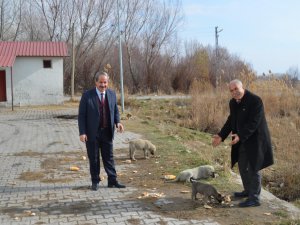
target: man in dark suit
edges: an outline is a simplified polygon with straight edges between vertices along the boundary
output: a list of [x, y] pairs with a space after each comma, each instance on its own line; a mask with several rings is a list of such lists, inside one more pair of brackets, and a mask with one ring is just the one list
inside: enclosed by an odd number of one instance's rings
[[86, 144], [90, 167], [90, 171], [92, 183], [92, 190], [98, 191], [100, 179], [100, 152], [101, 154], [103, 164], [108, 177], [108, 187], [125, 188], [125, 185], [121, 184], [117, 181], [117, 177], [115, 167], [113, 156], [113, 140], [115, 128], [116, 127], [118, 132], [123, 132], [124, 130], [123, 126], [120, 122], [120, 118], [118, 109], [116, 96], [115, 92], [108, 88], [109, 76], [104, 72], [99, 72], [94, 76], [95, 85], [96, 87], [85, 92], [82, 96], [79, 107], [78, 124], [79, 126], [80, 140]]
[[244, 189], [242, 192], [235, 192], [233, 196], [241, 198], [247, 197], [246, 201], [239, 203], [240, 207], [260, 206], [260, 202], [259, 198], [261, 190], [261, 175], [260, 170], [274, 164], [270, 136], [264, 112], [263, 102], [260, 97], [243, 88], [242, 82], [238, 80], [234, 80], [230, 82], [229, 87], [232, 97], [229, 103], [230, 110], [230, 114], [222, 129], [218, 134], [213, 136], [212, 145], [215, 147], [225, 140], [230, 133], [232, 137], [231, 162], [232, 168], [237, 161]]

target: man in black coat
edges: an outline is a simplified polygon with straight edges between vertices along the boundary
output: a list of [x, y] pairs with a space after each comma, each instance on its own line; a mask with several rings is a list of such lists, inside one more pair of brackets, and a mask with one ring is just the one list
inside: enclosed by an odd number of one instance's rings
[[78, 123], [79, 127], [80, 140], [86, 144], [90, 167], [90, 171], [92, 183], [92, 190], [98, 191], [100, 179], [100, 152], [104, 166], [104, 168], [108, 177], [108, 187], [125, 188], [125, 185], [118, 183], [113, 156], [113, 141], [115, 126], [120, 133], [124, 131], [123, 125], [120, 122], [119, 112], [117, 105], [117, 101], [115, 92], [108, 88], [109, 76], [104, 72], [100, 72], [95, 75], [94, 79], [96, 87], [85, 92], [82, 96], [79, 107]]
[[231, 132], [232, 140], [231, 159], [231, 166], [233, 167], [237, 161], [244, 189], [242, 192], [235, 192], [234, 197], [247, 197], [246, 201], [239, 203], [240, 207], [260, 206], [260, 202], [259, 198], [261, 190], [261, 175], [260, 170], [274, 164], [273, 155], [270, 136], [265, 116], [263, 103], [260, 97], [243, 88], [242, 82], [238, 80], [232, 80], [229, 85], [229, 88], [233, 98], [229, 101], [230, 114], [222, 129], [218, 134], [213, 136], [212, 143], [214, 147], [218, 145], [227, 138], [227, 137]]

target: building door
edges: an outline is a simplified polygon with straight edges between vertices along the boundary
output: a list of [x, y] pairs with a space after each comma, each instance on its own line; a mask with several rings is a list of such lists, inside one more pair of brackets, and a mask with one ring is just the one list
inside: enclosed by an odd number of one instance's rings
[[0, 102], [7, 101], [6, 90], [6, 74], [4, 70], [3, 70], [1, 71], [0, 72]]

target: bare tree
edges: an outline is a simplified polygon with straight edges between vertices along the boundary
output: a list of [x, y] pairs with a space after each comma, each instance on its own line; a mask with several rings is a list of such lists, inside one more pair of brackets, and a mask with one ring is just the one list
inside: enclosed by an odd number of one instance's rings
[[167, 45], [168, 41], [171, 41], [172, 35], [176, 35], [176, 30], [181, 21], [182, 18], [180, 14], [181, 13], [180, 2], [176, 1], [169, 7], [166, 6], [166, 2], [161, 3], [161, 4], [157, 1], [153, 1], [149, 13], [150, 17], [145, 28], [142, 36], [143, 40], [143, 50], [145, 65], [145, 81], [150, 87], [150, 91], [157, 91], [156, 84], [155, 84], [158, 79], [157, 74], [155, 71], [155, 67], [154, 63], [157, 58], [162, 50], [164, 45]]
[[286, 73], [284, 77], [285, 77], [285, 82], [292, 86], [293, 87], [295, 87], [297, 84], [299, 80], [300, 75], [299, 70], [297, 66], [293, 66], [289, 68]]
[[0, 0], [0, 40], [16, 40], [17, 38], [20, 34], [20, 27], [22, 20], [22, 12], [24, 1], [25, 0], [15, 0], [11, 1], [7, 0]]
[[[165, 69], [158, 66], [158, 64], [167, 66], [174, 58], [174, 53], [169, 55], [167, 54], [168, 48], [176, 38], [176, 30], [182, 19], [181, 14], [180, 1], [175, 0], [166, 2], [168, 1], [146, 0], [123, 0], [121, 7], [121, 16], [124, 27], [124, 42], [125, 54], [124, 59], [126, 60], [125, 73], [128, 75], [126, 80], [131, 87], [133, 92], [139, 91], [141, 89], [145, 90], [149, 88], [150, 91], [157, 91], [159, 87], [157, 80]], [[160, 60], [165, 59], [166, 64], [160, 62]], [[163, 58], [160, 54], [164, 54]]]
[[[139, 47], [138, 42], [140, 39], [140, 35], [145, 25], [149, 18], [151, 2], [151, 0], [144, 0], [146, 1], [138, 0], [126, 0], [123, 7], [125, 16], [124, 25], [124, 39], [126, 51], [125, 51], [127, 58], [128, 68], [130, 76], [132, 80], [133, 86], [133, 91], [138, 91], [139, 87], [141, 75], [139, 67], [140, 63], [136, 60], [133, 59], [134, 54], [139, 56]], [[135, 58], [136, 59], [139, 57]]]
[[40, 11], [42, 15], [42, 17], [46, 27], [48, 36], [48, 40], [53, 41], [54, 39], [55, 33], [57, 29], [57, 25], [59, 18], [62, 6], [62, 1], [56, 0], [34, 0], [35, 4], [35, 5]]

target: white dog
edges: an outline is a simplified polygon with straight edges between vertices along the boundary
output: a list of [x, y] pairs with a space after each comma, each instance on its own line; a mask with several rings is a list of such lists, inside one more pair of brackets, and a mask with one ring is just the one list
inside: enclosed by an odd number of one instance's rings
[[144, 151], [144, 157], [145, 159], [149, 158], [149, 151], [153, 156], [156, 150], [156, 146], [151, 143], [150, 141], [141, 139], [134, 139], [136, 140], [131, 140], [127, 143], [129, 143], [129, 155], [130, 159], [135, 160], [135, 154], [138, 149], [138, 151], [140, 150]]
[[167, 181], [170, 182], [190, 182], [190, 178], [192, 178], [192, 177], [197, 180], [200, 179], [206, 179], [210, 177], [215, 177], [215, 170], [213, 166], [209, 165], [204, 165], [194, 168], [185, 170], [181, 172], [177, 175], [176, 179], [172, 181]]

